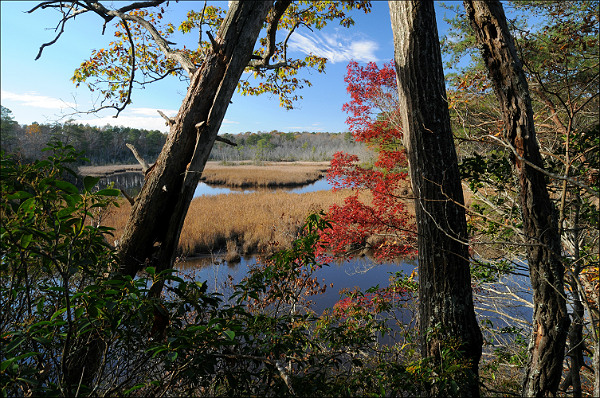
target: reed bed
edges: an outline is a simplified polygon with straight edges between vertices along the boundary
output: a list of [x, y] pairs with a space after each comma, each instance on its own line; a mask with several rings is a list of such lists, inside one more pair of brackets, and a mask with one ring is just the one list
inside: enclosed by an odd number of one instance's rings
[[235, 188], [263, 187], [267, 188], [305, 185], [314, 182], [323, 177], [329, 166], [329, 162], [277, 162], [265, 163], [260, 165], [248, 164], [236, 164], [224, 165], [213, 162], [209, 162], [206, 166], [202, 176], [202, 181], [212, 185], [222, 185]]
[[142, 173], [142, 167], [138, 164], [125, 164], [123, 165], [115, 165], [93, 166], [80, 166], [78, 169], [80, 175], [87, 176], [91, 176], [102, 177], [113, 174], [128, 172], [138, 172]]
[[[235, 162], [224, 165], [214, 161], [210, 161], [206, 164], [201, 180], [212, 185], [221, 185], [233, 188], [267, 188], [300, 186], [312, 183], [323, 177], [329, 167], [329, 162], [265, 162], [261, 164], [250, 164], [246, 162]], [[103, 176], [126, 172], [143, 172], [139, 164], [125, 165], [83, 166], [79, 168], [80, 175]]]
[[[202, 196], [194, 199], [191, 204], [182, 230], [179, 245], [180, 255], [191, 256], [225, 251], [232, 260], [241, 255], [260, 253], [269, 253], [279, 248], [288, 247], [299, 231], [308, 213], [327, 209], [335, 203], [340, 204], [350, 192], [345, 190], [335, 192], [322, 191], [300, 194], [281, 192], [260, 192], [241, 194], [234, 193], [211, 196]], [[121, 236], [131, 208], [127, 201], [122, 201], [121, 206], [110, 210], [104, 217], [102, 224], [116, 228], [115, 240]]]

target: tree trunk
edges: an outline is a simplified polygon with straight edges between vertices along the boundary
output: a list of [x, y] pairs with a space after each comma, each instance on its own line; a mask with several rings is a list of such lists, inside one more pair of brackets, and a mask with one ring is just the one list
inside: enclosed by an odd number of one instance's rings
[[[258, 2], [233, 2], [215, 38], [215, 44], [191, 79], [187, 94], [171, 127], [167, 141], [154, 166], [147, 171], [145, 183], [132, 210], [119, 246], [120, 271], [124, 274], [133, 276], [146, 265], [155, 265], [159, 271], [171, 267], [175, 256], [181, 228], [196, 187], [213, 145], [230, 100], [244, 69], [248, 64], [257, 38], [273, 1]], [[154, 286], [153, 293], [160, 292], [162, 284]]]
[[[233, 2], [214, 40], [215, 44], [191, 79], [187, 94], [171, 127], [168, 138], [156, 162], [146, 173], [146, 180], [134, 204], [118, 248], [119, 264], [118, 274], [133, 276], [145, 266], [155, 265], [157, 272], [171, 267], [175, 256], [181, 228], [196, 187], [213, 145], [232, 95], [244, 69], [248, 65], [256, 41], [273, 1], [245, 2]], [[85, 384], [89, 386], [96, 375], [102, 360], [94, 350], [88, 351], [69, 368], [69, 376], [85, 374]], [[158, 279], [151, 288], [150, 295], [159, 296], [164, 282]], [[97, 336], [91, 340], [90, 345], [100, 344]], [[162, 316], [157, 308], [154, 316]]]
[[502, 108], [505, 128], [504, 138], [514, 151], [511, 158], [520, 186], [520, 202], [523, 220], [523, 232], [528, 245], [527, 256], [534, 301], [533, 328], [529, 349], [529, 359], [522, 390], [523, 396], [555, 396], [562, 374], [565, 345], [569, 323], [565, 300], [560, 240], [555, 212], [549, 197], [543, 174], [526, 164], [526, 161], [538, 167], [543, 167], [535, 132], [532, 107], [524, 72], [507, 25], [502, 5], [497, 1], [464, 1], [468, 17], [482, 50], [482, 55]]
[[[394, 37], [395, 55], [400, 108], [405, 145], [407, 151], [415, 203], [418, 237], [419, 283], [419, 331], [422, 356], [433, 358], [437, 366], [441, 364], [440, 352], [446, 338], [450, 337], [459, 340], [465, 357], [471, 361], [472, 377], [463, 380], [460, 386], [460, 396], [479, 397], [478, 366], [482, 351], [482, 336], [475, 316], [472, 295], [464, 201], [449, 115], [434, 7], [433, 1], [390, 1], [389, 6]], [[434, 395], [442, 393], [433, 388], [428, 393]]]
[[600, 397], [600, 336], [596, 336], [594, 344], [594, 353], [592, 362], [592, 366], [595, 376], [593, 384], [593, 396]]
[[[570, 287], [572, 299], [572, 319], [568, 334], [569, 347], [568, 354], [571, 359], [570, 369], [561, 388], [565, 392], [570, 384], [572, 387], [572, 396], [578, 398], [582, 396], [581, 375], [580, 369], [584, 364], [584, 350], [586, 347], [583, 333], [585, 309], [582, 301], [586, 298], [581, 296], [578, 283], [581, 273], [581, 266], [580, 249], [579, 245], [580, 239], [581, 229], [579, 225], [579, 219], [581, 199], [577, 192], [573, 198], [574, 216], [572, 224], [571, 239], [573, 247], [571, 272], [566, 281]], [[564, 195], [566, 194], [566, 183], [563, 186]], [[564, 199], [563, 195], [563, 200], [561, 204], [561, 209], [564, 209]], [[560, 231], [564, 231], [564, 227], [559, 224]], [[564, 210], [560, 212], [564, 214]]]

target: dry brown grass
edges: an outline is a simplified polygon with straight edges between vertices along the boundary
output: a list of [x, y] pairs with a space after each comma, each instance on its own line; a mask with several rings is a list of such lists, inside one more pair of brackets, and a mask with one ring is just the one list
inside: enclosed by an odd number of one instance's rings
[[[242, 163], [233, 163], [225, 165], [210, 160], [206, 165], [202, 175], [202, 181], [214, 185], [222, 185], [234, 188], [299, 186], [314, 182], [323, 177], [329, 166], [329, 162], [267, 162], [261, 165]], [[82, 175], [99, 176], [124, 172], [141, 171], [141, 165], [126, 165], [86, 166], [79, 167], [79, 171]]]
[[116, 165], [94, 166], [80, 166], [78, 170], [81, 175], [86, 176], [96, 176], [100, 177], [108, 175], [117, 173], [130, 172], [134, 172], [138, 171], [142, 174], [142, 169], [141, 165], [137, 164], [130, 164], [126, 165]]
[[[269, 252], [277, 247], [287, 247], [296, 236], [306, 216], [311, 212], [326, 210], [335, 203], [341, 204], [351, 191], [343, 190], [338, 192], [326, 191], [298, 194], [283, 192], [262, 191], [241, 194], [237, 193], [198, 197], [192, 201], [180, 237], [179, 250], [182, 255], [189, 256], [226, 251], [229, 258], [235, 260], [241, 255]], [[238, 172], [232, 178], [242, 179], [256, 175], [255, 169], [267, 168], [271, 173], [275, 170], [292, 174], [291, 169], [306, 171], [310, 169], [319, 169], [316, 164], [302, 165], [302, 164], [259, 166], [246, 165], [242, 166], [223, 166], [212, 164], [211, 168], [222, 176], [228, 173]], [[117, 241], [121, 236], [131, 208], [128, 202], [123, 199], [120, 208], [113, 208], [104, 217], [102, 224], [116, 228], [114, 235]], [[412, 192], [408, 189], [400, 193], [405, 199], [408, 213], [414, 216]], [[474, 199], [472, 193], [465, 189], [464, 193], [468, 208]], [[281, 183], [281, 174], [274, 178], [272, 173], [265, 176]], [[360, 197], [369, 204], [371, 197], [366, 193]]]
[[[334, 203], [341, 204], [350, 191], [319, 191], [310, 193], [298, 194], [282, 192], [261, 192], [242, 194], [227, 194], [197, 197], [192, 201], [181, 234], [179, 246], [181, 254], [188, 256], [206, 253], [212, 253], [226, 249], [229, 255], [259, 253], [269, 252], [277, 247], [288, 247], [299, 231], [307, 215], [311, 212], [328, 209]], [[131, 208], [127, 201], [122, 201], [120, 208], [113, 209], [105, 216], [104, 225], [116, 227], [115, 236], [117, 240], [121, 236]]]
[[208, 162], [202, 176], [202, 180], [208, 184], [217, 185], [224, 185], [228, 187], [238, 188], [259, 187], [272, 187], [295, 186], [304, 185], [316, 181], [324, 176], [325, 172], [329, 166], [329, 162], [290, 162], [266, 163], [262, 165], [245, 164], [241, 165], [222, 165], [215, 162]]

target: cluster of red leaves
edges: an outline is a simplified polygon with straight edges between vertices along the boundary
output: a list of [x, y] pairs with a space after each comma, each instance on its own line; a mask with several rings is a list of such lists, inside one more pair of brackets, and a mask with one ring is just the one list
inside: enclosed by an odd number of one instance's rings
[[369, 314], [376, 314], [390, 310], [394, 305], [400, 301], [404, 301], [410, 299], [410, 294], [405, 288], [398, 286], [391, 286], [379, 289], [373, 292], [362, 294], [359, 292], [353, 292], [348, 296], [337, 302], [334, 306], [333, 311], [334, 315], [343, 318], [352, 318], [358, 315]]
[[[354, 191], [341, 206], [335, 205], [328, 210], [328, 217], [333, 226], [321, 234], [325, 249], [337, 256], [350, 257], [357, 252], [367, 249], [378, 259], [382, 261], [415, 254], [415, 244], [414, 223], [405, 206], [406, 194], [410, 185], [408, 181], [406, 156], [402, 144], [402, 134], [398, 125], [397, 90], [393, 61], [380, 68], [373, 62], [361, 67], [355, 61], [348, 64], [346, 79], [347, 89], [351, 96], [351, 101], [342, 108], [351, 115], [346, 119], [355, 141], [363, 142], [376, 153], [377, 157], [373, 165], [361, 165], [357, 156], [340, 152], [335, 154], [330, 166], [327, 177], [336, 189], [350, 188]], [[361, 192], [370, 192], [370, 203], [363, 201]]]

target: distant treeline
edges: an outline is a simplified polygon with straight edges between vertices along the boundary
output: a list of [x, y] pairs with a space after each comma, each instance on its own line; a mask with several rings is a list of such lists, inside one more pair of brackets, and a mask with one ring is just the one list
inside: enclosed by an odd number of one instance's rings
[[[152, 164], [157, 158], [168, 135], [157, 130], [148, 130], [125, 127], [104, 126], [100, 127], [72, 123], [58, 124], [42, 124], [20, 125], [12, 119], [10, 110], [2, 106], [2, 149], [26, 159], [38, 159], [44, 156], [42, 150], [48, 141], [57, 140], [67, 143], [84, 152], [92, 165], [123, 164], [138, 163], [126, 144], [133, 144], [145, 160]], [[222, 142], [216, 142], [211, 154], [210, 160], [220, 161], [224, 163], [238, 161], [325, 161], [330, 160], [335, 152], [340, 151], [357, 154], [362, 157], [366, 152], [363, 144], [355, 142], [351, 133], [294, 132], [284, 133], [274, 130], [270, 132], [227, 134], [221, 136], [238, 145], [232, 146]]]
[[365, 151], [364, 144], [355, 142], [350, 133], [297, 132], [284, 133], [275, 130], [268, 132], [229, 134], [224, 134], [222, 137], [238, 145], [232, 146], [222, 142], [216, 142], [209, 159], [225, 162], [252, 160], [257, 162], [266, 161], [329, 161], [335, 152], [341, 151], [363, 155]]
[[154, 162], [158, 156], [166, 140], [167, 135], [157, 130], [147, 130], [125, 127], [116, 127], [110, 126], [100, 127], [78, 124], [42, 124], [20, 125], [15, 123], [8, 128], [3, 119], [2, 128], [2, 149], [10, 153], [16, 154], [21, 158], [29, 160], [43, 158], [46, 154], [41, 151], [51, 140], [59, 140], [74, 147], [80, 151], [84, 151], [85, 157], [89, 159], [91, 165], [124, 164], [138, 163], [125, 144], [129, 143], [134, 145], [138, 151], [147, 161]]

